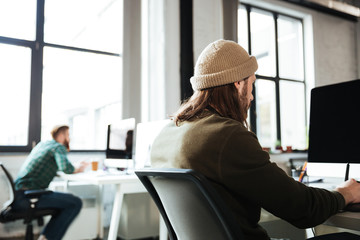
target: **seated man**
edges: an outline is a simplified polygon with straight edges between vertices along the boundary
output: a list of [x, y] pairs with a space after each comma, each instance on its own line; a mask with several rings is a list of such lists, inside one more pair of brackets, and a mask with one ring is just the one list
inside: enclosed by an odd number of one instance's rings
[[[249, 130], [247, 123], [247, 115], [250, 104], [253, 99], [252, 90], [256, 78], [255, 73], [258, 67], [255, 57], [251, 56], [236, 42], [223, 40], [218, 40], [208, 45], [200, 55], [195, 66], [195, 74], [190, 80], [194, 93], [179, 109], [173, 117], [173, 122], [168, 124], [157, 137], [152, 145], [151, 156], [152, 167], [169, 167], [194, 169], [207, 177], [228, 206], [231, 208], [246, 239], [269, 240], [268, 234], [258, 223], [260, 219], [260, 212], [262, 208], [300, 228], [310, 228], [322, 223], [331, 216], [342, 210], [348, 203], [360, 203], [360, 185], [353, 178], [337, 188], [333, 192], [322, 189], [309, 187], [294, 180], [275, 164], [271, 162], [269, 154], [263, 150], [255, 134]], [[339, 234], [332, 239], [360, 239], [360, 237], [352, 234], [343, 234], [340, 238]]]
[[[47, 188], [55, 176], [58, 170], [68, 174], [73, 173], [82, 172], [88, 163], [82, 162], [76, 170], [66, 157], [69, 150], [69, 127], [65, 125], [55, 127], [51, 132], [53, 140], [41, 142], [33, 149], [22, 166], [15, 182], [16, 193], [15, 200], [14, 209], [29, 209], [29, 201], [24, 195], [25, 190], [42, 189]], [[81, 199], [71, 194], [56, 192], [42, 195], [37, 203], [37, 208], [52, 208], [59, 209], [59, 214], [52, 217], [50, 221], [45, 227], [41, 233], [39, 240], [46, 240], [44, 239], [55, 240], [62, 239], [68, 227], [81, 210], [82, 204]]]

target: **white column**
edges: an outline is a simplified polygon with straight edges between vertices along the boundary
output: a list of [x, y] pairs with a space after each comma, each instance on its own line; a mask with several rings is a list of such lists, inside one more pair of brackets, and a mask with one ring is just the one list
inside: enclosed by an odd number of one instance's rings
[[193, 0], [193, 34], [194, 60], [194, 64], [198, 57], [204, 48], [210, 43], [219, 39], [224, 38], [223, 21], [223, 9], [222, 5], [224, 0]]
[[124, 11], [123, 34], [123, 100], [123, 110], [122, 114], [123, 118], [127, 118], [134, 117], [138, 122], [141, 118], [141, 86], [141, 0], [124, 0]]
[[143, 49], [143, 59], [142, 94], [144, 98], [142, 100], [142, 121], [145, 122], [165, 119], [171, 114], [176, 111], [179, 106], [180, 100], [180, 73], [179, 69], [180, 61], [180, 36], [179, 13], [179, 0], [143, 0], [143, 16], [147, 18], [143, 20], [143, 39], [142, 43]]

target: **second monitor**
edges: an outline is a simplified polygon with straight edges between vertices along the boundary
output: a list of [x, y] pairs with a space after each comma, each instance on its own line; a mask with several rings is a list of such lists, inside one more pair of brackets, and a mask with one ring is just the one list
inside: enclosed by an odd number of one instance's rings
[[133, 147], [134, 143], [133, 138], [136, 123], [134, 118], [130, 118], [128, 119], [124, 119], [119, 121], [119, 122], [108, 125], [107, 137], [106, 158], [104, 162], [105, 166], [110, 167], [125, 169], [133, 166]]

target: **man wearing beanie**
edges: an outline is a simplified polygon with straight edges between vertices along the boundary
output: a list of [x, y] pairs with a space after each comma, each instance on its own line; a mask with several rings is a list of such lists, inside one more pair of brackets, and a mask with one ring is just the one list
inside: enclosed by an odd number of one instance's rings
[[[208, 178], [221, 197], [233, 212], [246, 239], [270, 239], [265, 230], [258, 224], [262, 208], [300, 228], [306, 228], [313, 227], [323, 222], [332, 215], [337, 213], [350, 203], [360, 202], [360, 185], [354, 180], [349, 180], [332, 192], [322, 189], [308, 187], [290, 177], [274, 163], [270, 161], [269, 154], [262, 149], [255, 134], [249, 130], [246, 122], [248, 109], [253, 98], [252, 87], [256, 79], [255, 72], [258, 67], [255, 57], [251, 56], [236, 42], [223, 40], [218, 40], [208, 45], [200, 55], [196, 63], [194, 76], [190, 79], [194, 93], [180, 108], [173, 117], [173, 122], [166, 126], [152, 144], [151, 157], [152, 166], [156, 167], [193, 169], [201, 173]], [[359, 235], [345, 234], [348, 238], [342, 235], [337, 239], [360, 239]]]

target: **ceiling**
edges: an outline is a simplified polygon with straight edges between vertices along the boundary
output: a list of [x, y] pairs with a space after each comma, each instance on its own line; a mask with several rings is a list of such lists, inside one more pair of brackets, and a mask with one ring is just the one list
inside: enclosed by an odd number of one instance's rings
[[360, 16], [360, 1], [358, 0], [284, 0], [284, 1], [293, 3], [307, 7], [313, 9], [330, 14], [334, 15], [351, 20], [355, 21], [359, 21], [358, 20]]
[[358, 17], [360, 16], [359, 13], [360, 1], [358, 0], [357, 1], [351, 0], [308, 0], [310, 1], [327, 7], [331, 9], [333, 9]]
[[342, 2], [356, 7], [360, 8], [360, 1], [358, 0], [341, 0], [343, 1], [339, 0], [338, 1], [338, 2]]

